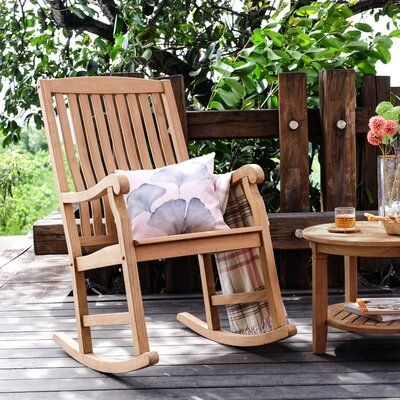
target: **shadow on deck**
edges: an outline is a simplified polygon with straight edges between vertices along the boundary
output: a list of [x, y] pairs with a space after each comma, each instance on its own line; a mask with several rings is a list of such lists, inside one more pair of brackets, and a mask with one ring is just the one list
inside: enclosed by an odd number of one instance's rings
[[[31, 248], [26, 247], [0, 264], [0, 296], [1, 300], [0, 319], [0, 396], [1, 400], [92, 399], [157, 399], [180, 398], [195, 400], [238, 399], [355, 399], [400, 398], [400, 342], [397, 336], [371, 336], [346, 333], [330, 328], [328, 352], [325, 356], [315, 356], [311, 351], [311, 297], [292, 297], [285, 300], [290, 320], [298, 326], [298, 335], [279, 343], [258, 348], [242, 349], [217, 344], [196, 335], [176, 321], [176, 314], [181, 311], [188, 311], [203, 317], [202, 299], [197, 296], [157, 296], [145, 297], [145, 312], [151, 347], [160, 353], [160, 364], [134, 373], [116, 376], [102, 374], [83, 367], [65, 354], [51, 339], [53, 331], [75, 332], [75, 322], [72, 298], [66, 296], [71, 290], [66, 256], [34, 256]], [[130, 330], [123, 326], [93, 328], [95, 345], [101, 354], [116, 357], [131, 354]], [[91, 312], [125, 311], [123, 296], [90, 297]]]

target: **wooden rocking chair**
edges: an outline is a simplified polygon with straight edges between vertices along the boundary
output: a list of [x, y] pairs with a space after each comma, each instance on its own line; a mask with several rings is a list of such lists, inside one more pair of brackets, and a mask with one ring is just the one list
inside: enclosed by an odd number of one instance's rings
[[[55, 334], [54, 339], [68, 354], [86, 366], [103, 372], [118, 373], [139, 369], [158, 363], [158, 353], [149, 351], [137, 262], [198, 254], [202, 282], [207, 323], [187, 313], [179, 313], [178, 320], [201, 335], [220, 343], [238, 346], [252, 346], [270, 343], [296, 334], [296, 327], [287, 323], [278, 282], [265, 207], [256, 185], [265, 179], [259, 166], [244, 166], [233, 173], [232, 185], [242, 184], [250, 204], [255, 226], [228, 230], [186, 234], [133, 241], [130, 220], [123, 196], [130, 189], [126, 177], [112, 173], [117, 169], [149, 169], [187, 160], [188, 153], [170, 81], [115, 77], [81, 77], [39, 81], [39, 93], [57, 186], [71, 266], [78, 338], [78, 343], [62, 332]], [[266, 286], [264, 291], [227, 295], [216, 295], [210, 254], [218, 252], [259, 246]], [[108, 314], [89, 314], [85, 284], [84, 271], [122, 264], [128, 307], [128, 312]], [[220, 305], [256, 302], [268, 300], [271, 317], [272, 332], [256, 335], [244, 335], [227, 332], [220, 329], [217, 309]], [[127, 360], [109, 359], [93, 353], [91, 326], [130, 324], [132, 331], [134, 357]], [[79, 204], [80, 222], [78, 227], [74, 213], [74, 204]], [[68, 181], [67, 167], [71, 175], [74, 188], [72, 192]]]

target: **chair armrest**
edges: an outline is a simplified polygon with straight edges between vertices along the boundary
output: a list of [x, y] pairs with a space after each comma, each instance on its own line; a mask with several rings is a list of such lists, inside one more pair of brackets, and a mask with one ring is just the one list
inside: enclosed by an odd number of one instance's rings
[[128, 194], [130, 186], [128, 179], [125, 175], [121, 174], [110, 174], [104, 178], [94, 186], [86, 190], [78, 192], [65, 192], [61, 193], [61, 196], [63, 203], [78, 203], [95, 200], [104, 196], [107, 194], [107, 189], [111, 187], [115, 195], [124, 194]]
[[241, 182], [244, 178], [248, 177], [249, 183], [254, 184], [259, 184], [264, 182], [265, 178], [264, 172], [260, 166], [256, 164], [250, 164], [243, 166], [233, 172], [232, 175], [231, 185], [235, 185]]

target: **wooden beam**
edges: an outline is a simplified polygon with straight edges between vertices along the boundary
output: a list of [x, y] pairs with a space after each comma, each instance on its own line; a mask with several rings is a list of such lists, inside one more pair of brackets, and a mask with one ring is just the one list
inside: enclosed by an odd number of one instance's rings
[[[237, 138], [254, 138], [279, 137], [279, 114], [278, 110], [244, 110], [238, 111], [234, 110], [218, 111], [213, 110], [211, 111], [187, 111], [188, 140], [222, 139]], [[368, 107], [358, 107], [356, 110], [356, 133], [361, 136], [366, 134], [368, 130], [368, 121], [375, 111]], [[308, 117], [309, 137], [318, 137], [321, 133], [321, 125], [318, 109], [308, 109], [307, 115]]]
[[[309, 249], [308, 241], [301, 239], [301, 230], [309, 226], [325, 223], [334, 222], [334, 212], [299, 212], [297, 213], [272, 213], [268, 214], [273, 246], [276, 249]], [[33, 234], [36, 255], [63, 254], [67, 254], [65, 239], [61, 217], [46, 219], [39, 221], [34, 225]], [[356, 215], [358, 220], [364, 220], [363, 214], [366, 212], [377, 214], [377, 211], [357, 211]], [[86, 249], [89, 251], [93, 249]]]
[[228, 295], [215, 295], [211, 296], [211, 301], [213, 306], [233, 305], [238, 304], [254, 303], [255, 302], [265, 301], [267, 297], [265, 289], [260, 291], [244, 292], [240, 293], [236, 293]]
[[83, 316], [83, 325], [86, 327], [104, 325], [106, 326], [130, 324], [130, 319], [129, 312], [118, 312], [120, 313], [97, 314], [91, 314]]

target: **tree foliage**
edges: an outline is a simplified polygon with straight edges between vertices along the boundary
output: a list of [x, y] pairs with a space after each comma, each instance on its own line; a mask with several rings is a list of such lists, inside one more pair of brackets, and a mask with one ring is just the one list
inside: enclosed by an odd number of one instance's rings
[[45, 138], [43, 130], [27, 132], [25, 129], [21, 136], [22, 141], [17, 145], [12, 145], [5, 149], [0, 148], [0, 235], [8, 235], [28, 233], [32, 228], [32, 224], [39, 219], [47, 215], [55, 209], [57, 202], [56, 198], [54, 180]]
[[[279, 0], [251, 1], [240, 3], [233, 9], [231, 0], [121, 0], [117, 2], [113, 0], [7, 0], [0, 3], [0, 61], [1, 91], [4, 101], [0, 115], [0, 128], [6, 145], [19, 140], [22, 127], [26, 122], [34, 122], [39, 129], [42, 123], [39, 111], [36, 84], [38, 78], [126, 72], [139, 72], [151, 77], [162, 75], [182, 74], [185, 78], [190, 103], [201, 107], [232, 108], [268, 107], [276, 105], [276, 75], [280, 70], [307, 69], [311, 84], [317, 68], [355, 66], [361, 73], [372, 72], [377, 58], [388, 62], [390, 42], [388, 38], [376, 39], [368, 24], [348, 25], [352, 13], [372, 12], [377, 18], [385, 14], [396, 24], [400, 0], [293, 1], [287, 12], [282, 12], [288, 1]], [[377, 41], [366, 45], [360, 32], [365, 32]], [[222, 70], [223, 79], [214, 74]], [[210, 95], [213, 103], [209, 105]]]

